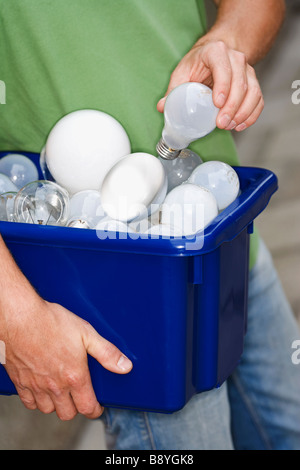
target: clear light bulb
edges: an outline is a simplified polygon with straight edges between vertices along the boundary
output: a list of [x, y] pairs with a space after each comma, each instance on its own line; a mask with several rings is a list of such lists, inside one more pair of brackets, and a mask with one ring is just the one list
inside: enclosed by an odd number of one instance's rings
[[216, 161], [209, 161], [204, 163], [194, 170], [188, 181], [193, 184], [206, 188], [213, 193], [217, 201], [219, 211], [223, 210], [231, 204], [237, 197], [239, 193], [240, 187], [239, 177], [233, 168], [224, 162]]
[[167, 191], [167, 179], [164, 168], [158, 158], [152, 155], [144, 153], [134, 153], [123, 158], [115, 164], [105, 177], [101, 190], [101, 196], [103, 208], [106, 213], [110, 218], [126, 222], [130, 222], [140, 220], [149, 216], [153, 213], [158, 210], [166, 195]]
[[66, 225], [69, 228], [75, 228], [86, 229], [90, 229], [92, 228], [89, 222], [89, 221], [82, 217], [83, 218], [73, 218], [69, 219]]
[[3, 221], [8, 221], [13, 222], [14, 220], [14, 204], [15, 198], [17, 194], [16, 192], [9, 192], [0, 195], [0, 220]]
[[41, 163], [45, 172], [49, 171], [53, 178], [58, 184], [67, 189], [71, 195], [81, 191], [90, 189], [99, 190], [105, 176], [112, 166], [121, 158], [131, 152], [130, 142], [127, 134], [119, 122], [111, 116], [101, 111], [86, 109], [70, 113], [58, 121], [48, 135], [45, 150], [41, 157]]
[[202, 162], [202, 161], [198, 154], [195, 153], [189, 149], [183, 149], [179, 155], [177, 159], [167, 160], [161, 157], [159, 159], [163, 165], [165, 169], [167, 175], [168, 183], [168, 192], [183, 183], [186, 182], [196, 167], [197, 168]]
[[7, 175], [0, 173], [0, 194], [3, 194], [9, 192], [18, 192], [18, 188], [16, 186], [10, 179]]
[[68, 216], [69, 206], [69, 196], [66, 190], [53, 182], [45, 181], [39, 181], [29, 184], [20, 190], [15, 199], [14, 210], [15, 222], [28, 223], [40, 225], [53, 225], [62, 226], [66, 224]]
[[20, 189], [30, 182], [38, 181], [39, 177], [38, 171], [34, 163], [27, 157], [23, 155], [19, 154], [10, 154], [0, 159], [0, 173], [6, 174], [18, 189]]
[[[82, 191], [73, 195], [70, 200], [69, 218], [68, 227], [70, 222], [83, 221], [83, 228], [95, 228], [96, 226], [106, 215], [102, 207], [101, 200], [101, 196], [99, 191], [93, 190], [85, 190], [87, 191]], [[78, 227], [81, 225], [77, 222]]]
[[180, 150], [187, 148], [190, 143], [203, 137], [212, 132], [216, 126], [216, 120], [219, 110], [213, 103], [212, 94], [212, 90], [208, 87], [202, 84], [193, 82], [189, 82], [178, 86], [167, 97], [164, 109], [164, 128], [162, 134], [162, 138], [157, 145], [157, 152], [162, 158], [169, 159], [178, 158]]
[[174, 227], [182, 236], [192, 235], [206, 228], [218, 214], [218, 209], [216, 200], [213, 194], [206, 189], [192, 184], [187, 183], [173, 189], [167, 196], [162, 207], [161, 219], [161, 223]]

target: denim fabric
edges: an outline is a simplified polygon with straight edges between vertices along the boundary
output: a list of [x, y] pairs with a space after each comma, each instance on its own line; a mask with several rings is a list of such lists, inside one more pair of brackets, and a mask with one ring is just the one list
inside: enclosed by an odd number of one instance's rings
[[250, 274], [249, 291], [249, 308], [248, 333], [245, 339], [245, 351], [240, 364], [228, 382], [228, 390], [231, 407], [232, 427], [232, 434], [236, 450], [300, 450], [300, 366], [292, 364], [292, 342], [300, 339], [299, 328], [284, 294], [270, 255], [263, 243], [261, 243], [258, 259], [256, 265]]
[[291, 358], [293, 341], [300, 338], [300, 332], [275, 271], [271, 257], [263, 242], [261, 242], [257, 262], [250, 274], [249, 285], [249, 317], [243, 357], [235, 372], [221, 388], [194, 396], [182, 410], [171, 415], [124, 410], [106, 409], [103, 418], [106, 423], [108, 447], [112, 449], [139, 450], [300, 450], [300, 366], [293, 365]]

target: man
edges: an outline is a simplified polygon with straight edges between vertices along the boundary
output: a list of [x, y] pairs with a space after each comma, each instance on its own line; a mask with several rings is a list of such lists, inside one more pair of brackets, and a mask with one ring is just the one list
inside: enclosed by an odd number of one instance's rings
[[[257, 120], [263, 108], [263, 97], [252, 66], [268, 52], [284, 18], [284, 0], [217, 0], [218, 16], [214, 27], [205, 35], [204, 5], [202, 0], [90, 0], [86, 2], [75, 0], [37, 2], [33, 0], [0, 0], [1, 25], [0, 48], [1, 78], [7, 86], [7, 104], [1, 110], [1, 127], [0, 144], [2, 149], [40, 151], [50, 129], [59, 118], [75, 109], [95, 108], [111, 114], [122, 123], [131, 139], [132, 150], [153, 153], [162, 129], [163, 93], [186, 81], [198, 81], [212, 86], [214, 102], [220, 109], [217, 121], [218, 128], [209, 136], [193, 144], [192, 148], [205, 160], [218, 158], [232, 165], [239, 163], [229, 130], [243, 131]], [[230, 407], [226, 387], [194, 397], [182, 411], [171, 415], [108, 409], [105, 413], [108, 430], [114, 435], [116, 449], [165, 449], [300, 448], [300, 417], [299, 378], [289, 359], [290, 346], [297, 327], [280, 287], [267, 251], [256, 235], [252, 236], [248, 336], [242, 363], [228, 383]], [[87, 367], [87, 353], [95, 357], [103, 366], [116, 373], [128, 373], [133, 365], [118, 349], [103, 338], [89, 325], [61, 306], [48, 303], [39, 297], [19, 270], [1, 240], [0, 245], [0, 339], [5, 342], [7, 350], [7, 371], [15, 384], [21, 400], [27, 408], [49, 413], [55, 411], [62, 420], [72, 419], [78, 412], [90, 418], [99, 417], [103, 411], [94, 394]], [[275, 338], [279, 348], [273, 350], [270, 344]], [[67, 338], [61, 333], [67, 329], [69, 334]], [[233, 426], [230, 430], [230, 412]]]

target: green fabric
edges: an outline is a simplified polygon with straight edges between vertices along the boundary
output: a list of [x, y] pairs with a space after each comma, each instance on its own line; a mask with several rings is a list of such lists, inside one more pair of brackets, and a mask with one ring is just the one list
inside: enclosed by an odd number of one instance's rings
[[[155, 154], [155, 146], [161, 135], [163, 116], [155, 110], [157, 102], [164, 94], [167, 88], [171, 72], [196, 41], [205, 31], [205, 13], [203, 0], [14, 0], [0, 0], [0, 79], [6, 83], [6, 104], [0, 106], [0, 150], [14, 150], [40, 152], [50, 130], [61, 117], [74, 110], [86, 108], [99, 109], [115, 117], [125, 128], [130, 138], [133, 152], [142, 151]], [[218, 159], [233, 165], [239, 164], [231, 133], [217, 129], [210, 135], [193, 144], [192, 148], [205, 160]], [[251, 267], [255, 259], [255, 250], [251, 249]]]

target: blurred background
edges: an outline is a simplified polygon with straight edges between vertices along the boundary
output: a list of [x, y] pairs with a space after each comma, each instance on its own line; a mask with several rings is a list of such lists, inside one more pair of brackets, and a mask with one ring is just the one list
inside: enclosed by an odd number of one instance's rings
[[[300, 203], [300, 105], [292, 104], [292, 83], [300, 78], [299, 46], [300, 42], [300, 0], [287, 0], [287, 14], [285, 23], [275, 45], [267, 58], [256, 67], [257, 75], [260, 81], [265, 100], [265, 110], [256, 125], [241, 134], [234, 133], [235, 138], [242, 165], [268, 168], [278, 175], [280, 189], [272, 199], [270, 205], [257, 220], [257, 227], [271, 251], [282, 282], [295, 315], [300, 323], [300, 219], [299, 215]], [[98, 421], [90, 421], [80, 415], [71, 422], [63, 423], [54, 415], [45, 416], [38, 412], [30, 412], [25, 409], [17, 397], [0, 397], [0, 450], [32, 449], [37, 450], [72, 449], [76, 450], [105, 449], [105, 444], [102, 423]], [[205, 0], [207, 4], [209, 23], [213, 22], [216, 10], [211, 0]]]

